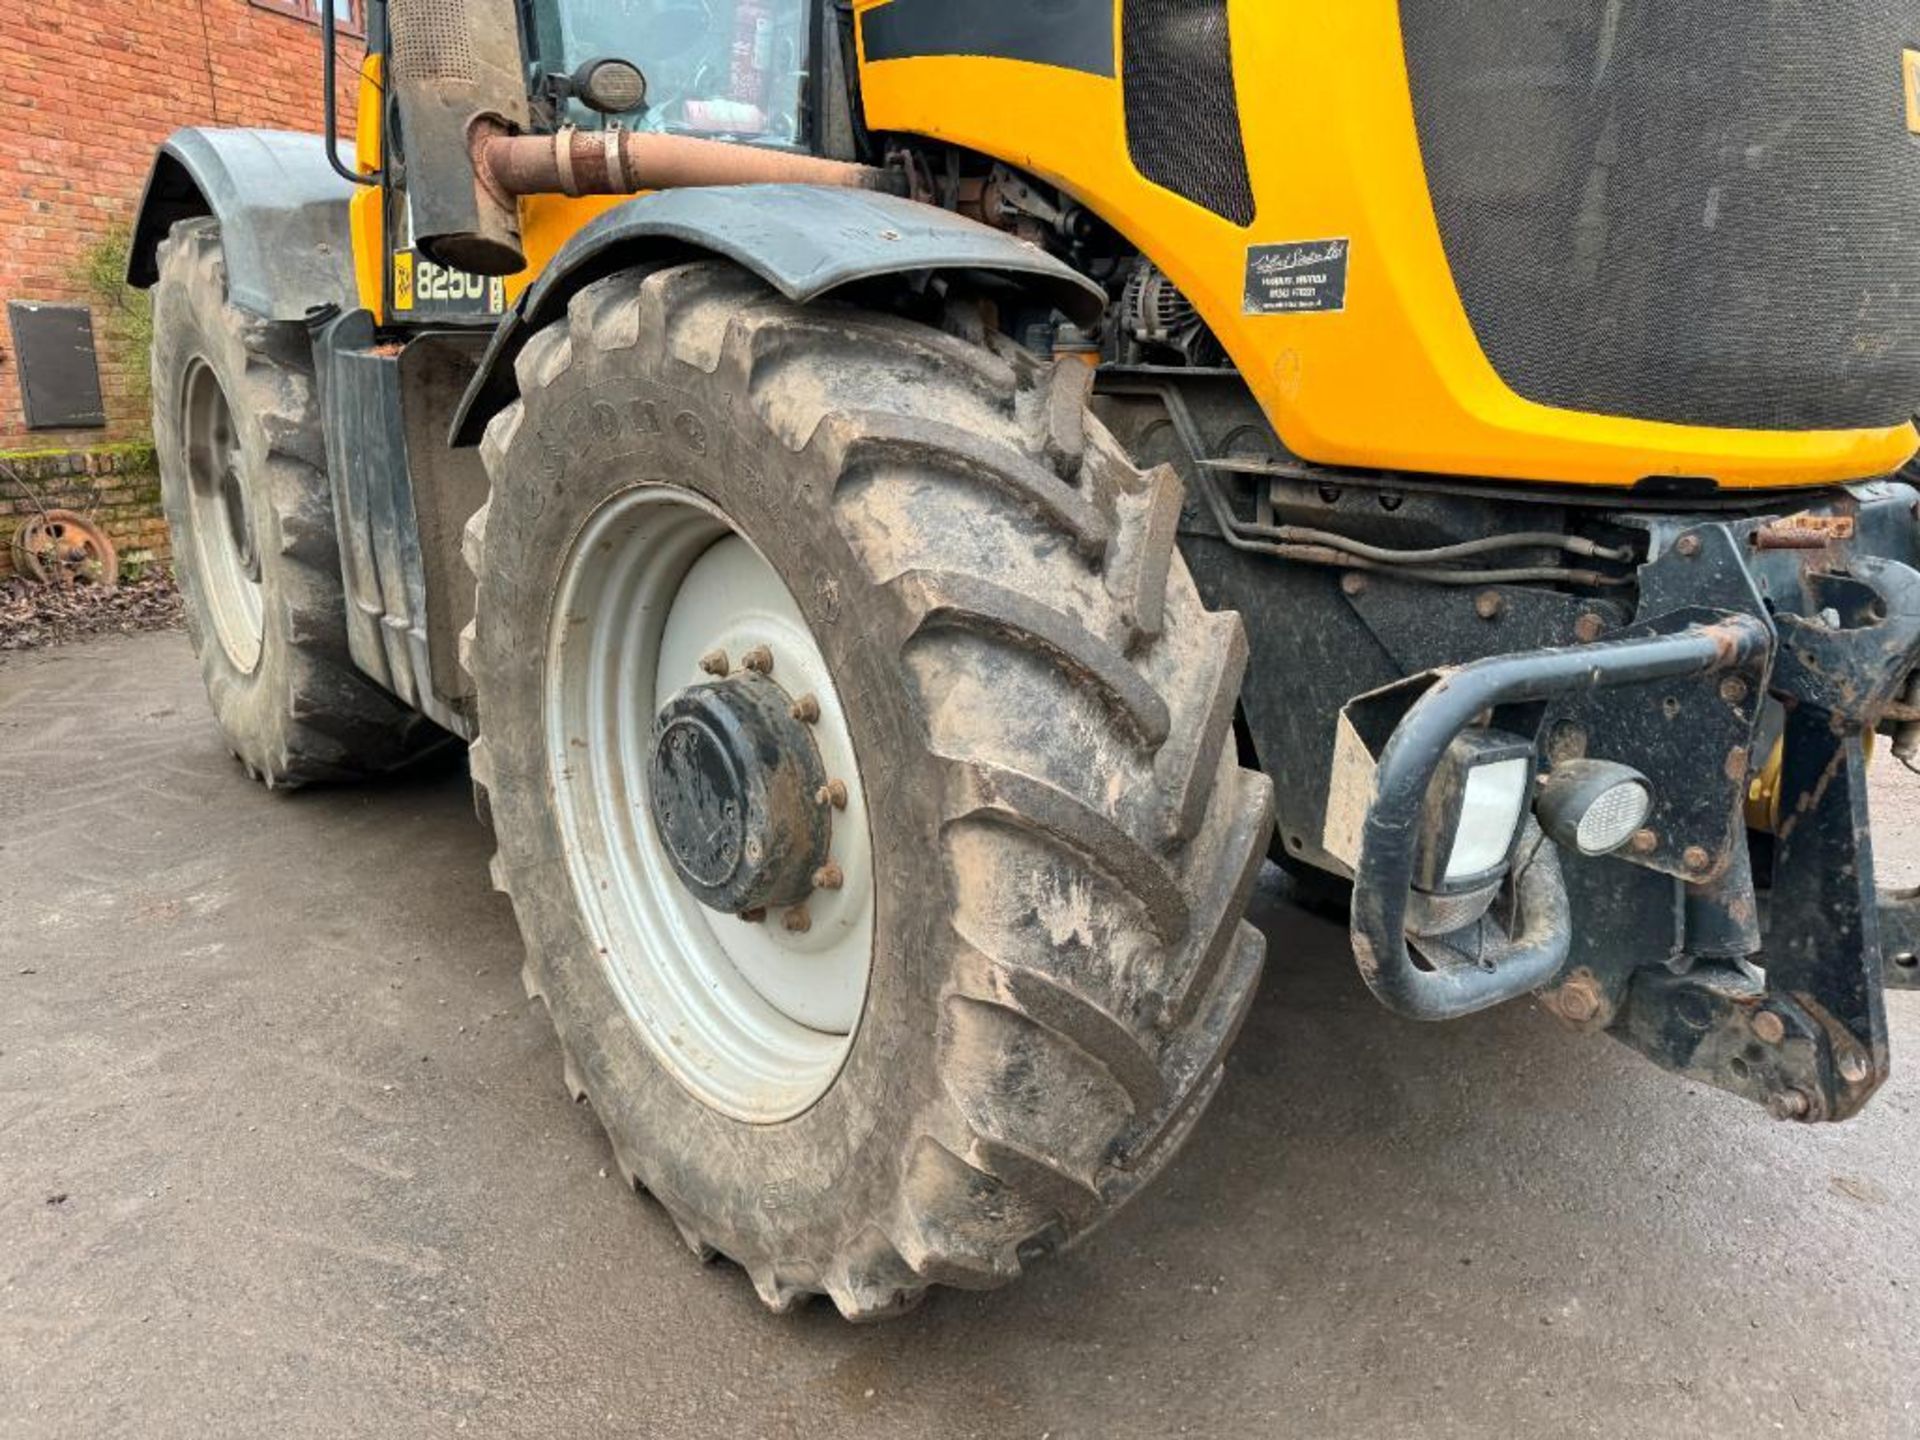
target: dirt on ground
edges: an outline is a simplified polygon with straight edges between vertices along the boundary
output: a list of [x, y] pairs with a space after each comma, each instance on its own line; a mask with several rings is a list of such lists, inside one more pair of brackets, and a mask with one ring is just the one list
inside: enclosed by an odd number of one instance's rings
[[158, 565], [145, 575], [109, 588], [86, 583], [44, 584], [17, 575], [0, 579], [0, 651], [19, 651], [106, 634], [127, 634], [177, 628], [183, 623], [181, 598], [170, 573]]
[[[1920, 1267], [1910, 1218], [1920, 1211], [1920, 994], [1889, 996], [1894, 1076], [1864, 1116], [1843, 1126], [1805, 1127], [1655, 1069], [1607, 1037], [1574, 1035], [1528, 1001], [1441, 1026], [1398, 1021], [1364, 991], [1344, 932], [1286, 907], [1269, 869], [1252, 911], [1269, 938], [1268, 971], [1216, 1102], [1164, 1179], [1082, 1246], [997, 1294], [943, 1293], [899, 1323], [854, 1329], [823, 1304], [774, 1318], [732, 1266], [697, 1264], [657, 1205], [626, 1188], [590, 1112], [568, 1100], [543, 1009], [523, 996], [513, 915], [487, 885], [488, 840], [458, 762], [370, 787], [269, 795], [247, 781], [214, 732], [183, 636], [113, 637], [0, 659], [0, 1435], [7, 1440], [301, 1440], [349, 1436], [1079, 1440], [1305, 1436], [1317, 1440], [1758, 1436], [1898, 1440], [1920, 1435]], [[1920, 781], [1882, 764], [1875, 813], [1889, 873], [1920, 856]]]

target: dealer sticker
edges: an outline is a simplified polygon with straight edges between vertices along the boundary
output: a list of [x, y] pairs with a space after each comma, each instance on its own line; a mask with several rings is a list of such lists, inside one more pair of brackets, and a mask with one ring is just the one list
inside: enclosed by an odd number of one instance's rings
[[1350, 240], [1342, 238], [1249, 247], [1246, 273], [1245, 314], [1268, 315], [1320, 312], [1339, 312], [1345, 308]]

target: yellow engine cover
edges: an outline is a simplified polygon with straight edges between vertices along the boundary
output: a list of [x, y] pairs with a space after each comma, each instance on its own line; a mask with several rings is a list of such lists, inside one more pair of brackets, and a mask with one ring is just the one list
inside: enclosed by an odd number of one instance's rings
[[[1147, 179], [1136, 166], [1127, 141], [1119, 3], [1111, 4], [1111, 70], [974, 53], [961, 31], [992, 6], [934, 4], [929, 0], [855, 0], [861, 23], [862, 98], [869, 128], [936, 138], [989, 155], [1048, 180], [1116, 228], [1166, 272], [1196, 306], [1250, 385], [1287, 447], [1319, 464], [1622, 487], [1656, 476], [1708, 477], [1728, 488], [1804, 485], [1887, 475], [1915, 453], [1914, 427], [1797, 431], [1719, 428], [1581, 412], [1525, 399], [1504, 381], [1482, 348], [1452, 274], [1425, 169], [1397, 4], [1295, 4], [1269, 0], [1226, 0], [1234, 79], [1253, 201], [1253, 223], [1242, 226]], [[876, 17], [895, 4], [933, 16], [932, 53], [903, 53], [893, 23], [885, 46], [874, 45]], [[1887, 108], [1905, 140], [1902, 56], [1888, 56]]]

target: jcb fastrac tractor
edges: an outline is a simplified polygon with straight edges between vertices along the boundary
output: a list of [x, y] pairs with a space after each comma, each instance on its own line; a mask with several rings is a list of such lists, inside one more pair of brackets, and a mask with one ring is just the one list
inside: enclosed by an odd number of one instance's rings
[[933, 1285], [993, 1286], [1087, 1232], [1168, 1164], [1214, 1092], [1264, 958], [1242, 909], [1267, 858], [1349, 918], [1358, 971], [1389, 1010], [1436, 1022], [1531, 994], [1571, 1029], [1607, 1032], [1670, 1069], [1806, 1123], [1854, 1116], [1889, 1074], [1884, 990], [1916, 982], [1916, 900], [1876, 889], [1863, 780], [1868, 759], [1920, 748], [1920, 563], [1909, 461], [1920, 394], [1920, 17], [1897, 0], [1378, 0], [374, 0], [354, 138], [188, 129], [162, 149], [140, 212], [131, 279], [155, 291], [154, 429], [194, 640], [226, 743], [269, 788], [365, 777], [460, 739], [574, 1096], [592, 1101], [627, 1176], [660, 1199], [695, 1252], [737, 1260], [776, 1309], [820, 1292], [855, 1319], [897, 1311]]

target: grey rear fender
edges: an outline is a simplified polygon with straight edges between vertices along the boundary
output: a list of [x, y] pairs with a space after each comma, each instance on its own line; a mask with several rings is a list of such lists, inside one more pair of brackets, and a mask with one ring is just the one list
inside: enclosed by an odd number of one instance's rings
[[769, 184], [670, 190], [637, 197], [601, 215], [572, 236], [498, 329], [454, 419], [449, 440], [457, 447], [475, 445], [489, 420], [516, 397], [513, 360], [530, 336], [565, 313], [571, 296], [597, 279], [638, 264], [720, 256], [750, 269], [794, 302], [807, 303], [849, 284], [882, 276], [983, 271], [1004, 278], [1084, 327], [1096, 322], [1107, 299], [1100, 287], [1037, 247], [995, 229], [936, 207], [881, 193], [808, 185]]
[[139, 206], [129, 255], [128, 284], [145, 289], [158, 282], [157, 250], [175, 222], [206, 214], [220, 221], [230, 303], [270, 320], [301, 321], [324, 307], [354, 308], [357, 295], [349, 236], [348, 205], [353, 187], [330, 169], [320, 136], [272, 130], [188, 128], [174, 132], [158, 153]]

